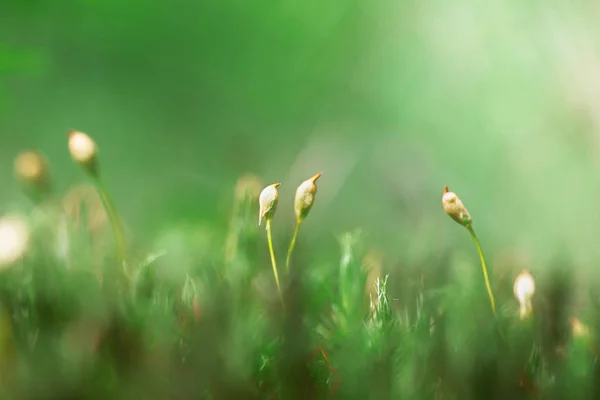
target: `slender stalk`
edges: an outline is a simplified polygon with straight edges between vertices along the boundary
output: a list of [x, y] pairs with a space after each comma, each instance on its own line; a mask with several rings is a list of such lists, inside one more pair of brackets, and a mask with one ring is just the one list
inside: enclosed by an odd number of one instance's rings
[[117, 260], [120, 265], [123, 266], [127, 256], [126, 252], [125, 237], [120, 218], [116, 212], [114, 205], [104, 185], [98, 176], [94, 176], [93, 180], [97, 191], [101, 199], [108, 216], [114, 238], [116, 251]]
[[494, 316], [496, 316], [495, 302], [491, 286], [489, 280], [485, 259], [480, 243], [472, 227], [468, 225], [468, 229], [470, 233], [477, 248], [479, 254], [480, 260], [485, 282], [486, 287], [490, 301], [491, 306]]
[[288, 250], [286, 262], [286, 272], [289, 272], [289, 267], [292, 254], [294, 250], [299, 230], [302, 220], [298, 218], [295, 228], [290, 244]]
[[276, 262], [274, 252], [272, 240], [271, 225], [271, 219], [266, 219], [266, 227], [268, 243], [271, 258], [271, 262], [274, 276], [280, 301], [285, 312], [285, 307], [281, 290]]

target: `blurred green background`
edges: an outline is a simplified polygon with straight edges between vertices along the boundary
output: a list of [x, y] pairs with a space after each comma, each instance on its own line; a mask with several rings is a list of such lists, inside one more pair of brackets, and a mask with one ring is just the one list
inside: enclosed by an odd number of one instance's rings
[[22, 200], [12, 177], [12, 159], [23, 148], [39, 148], [49, 157], [59, 189], [86, 179], [68, 156], [65, 132], [72, 127], [90, 134], [100, 146], [103, 176], [121, 213], [138, 238], [148, 239], [175, 222], [219, 224], [228, 219], [235, 182], [243, 173], [256, 173], [265, 184], [282, 181], [280, 210], [273, 224], [282, 250], [293, 229], [292, 198], [297, 184], [322, 170], [318, 198], [301, 241], [329, 244], [341, 230], [362, 226], [370, 243], [384, 249], [388, 265], [401, 258], [418, 259], [448, 243], [472, 250], [463, 230], [448, 221], [439, 203], [444, 184], [459, 194], [473, 215], [476, 230], [491, 257], [505, 248], [523, 249], [537, 262], [564, 248], [582, 264], [600, 256], [597, 242], [600, 99], [599, 7], [591, 2], [505, 2], [356, 0], [253, 2], [226, 0], [186, 1], [117, 0], [4, 0], [0, 6], [0, 180], [3, 205]]

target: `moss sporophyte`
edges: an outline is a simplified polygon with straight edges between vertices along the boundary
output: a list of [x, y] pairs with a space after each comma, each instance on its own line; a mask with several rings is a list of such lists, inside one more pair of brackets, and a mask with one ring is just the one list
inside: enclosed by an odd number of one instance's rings
[[275, 183], [264, 188], [260, 194], [259, 199], [259, 227], [265, 220], [268, 244], [273, 272], [279, 297], [283, 308], [285, 309], [276, 262], [273, 245], [271, 226], [271, 222], [277, 208], [278, 200], [278, 191], [277, 189], [280, 185], [280, 183]]
[[535, 282], [532, 276], [528, 271], [524, 270], [517, 276], [515, 280], [513, 289], [515, 296], [519, 302], [520, 308], [520, 318], [523, 319], [530, 315], [533, 310], [532, 303], [532, 299], [535, 292]]
[[442, 201], [443, 209], [454, 221], [463, 226], [468, 230], [476, 246], [479, 256], [484, 278], [485, 284], [488, 294], [493, 314], [496, 315], [495, 301], [490, 283], [484, 255], [479, 241], [473, 228], [473, 222], [470, 214], [456, 193], [449, 191], [448, 186], [444, 186]]
[[321, 171], [309, 179], [302, 182], [297, 188], [294, 200], [294, 207], [296, 218], [296, 225], [294, 231], [288, 250], [286, 261], [286, 271], [289, 271], [290, 260], [294, 250], [300, 226], [312, 208], [314, 203], [317, 190], [316, 182], [322, 175]]
[[129, 279], [125, 270], [127, 257], [125, 237], [121, 221], [110, 196], [100, 177], [97, 157], [98, 151], [98, 147], [93, 139], [85, 133], [75, 130], [68, 131], [68, 148], [74, 162], [78, 164], [91, 178], [102, 201], [110, 221], [115, 243], [117, 261], [119, 266], [124, 269], [121, 271], [126, 284], [128, 284]]

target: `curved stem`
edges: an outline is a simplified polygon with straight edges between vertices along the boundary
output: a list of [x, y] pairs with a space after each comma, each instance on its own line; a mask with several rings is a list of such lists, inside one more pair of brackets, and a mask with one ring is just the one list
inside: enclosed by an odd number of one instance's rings
[[299, 230], [302, 220], [298, 218], [295, 228], [288, 250], [286, 262], [286, 272], [289, 272], [289, 266], [292, 254], [294, 250]]
[[99, 177], [95, 176], [94, 179], [95, 186], [100, 197], [108, 216], [113, 234], [115, 243], [117, 260], [119, 265], [123, 266], [123, 264], [126, 259], [126, 252], [125, 237], [120, 219], [116, 211], [113, 203], [107, 191]]
[[494, 316], [496, 316], [495, 302], [489, 279], [485, 260], [483, 252], [479, 241], [472, 227], [468, 225], [468, 229], [474, 241], [478, 251], [486, 287], [490, 301], [491, 306]]
[[282, 292], [281, 291], [279, 279], [274, 252], [272, 241], [271, 224], [271, 220], [267, 218], [266, 223], [266, 227], [268, 243], [271, 258], [271, 262], [278, 293], [283, 308], [285, 311], [285, 306], [283, 300]]

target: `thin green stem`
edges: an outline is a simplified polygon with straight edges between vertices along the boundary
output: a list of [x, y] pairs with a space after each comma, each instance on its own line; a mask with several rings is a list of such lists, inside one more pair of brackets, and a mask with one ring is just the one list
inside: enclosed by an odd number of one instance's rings
[[491, 286], [489, 280], [485, 259], [480, 243], [472, 227], [468, 225], [468, 229], [474, 241], [478, 251], [486, 287], [490, 301], [491, 306], [494, 316], [496, 316], [495, 302]]
[[278, 293], [283, 308], [285, 311], [285, 307], [282, 294], [279, 280], [278, 271], [276, 264], [272, 240], [271, 225], [271, 220], [270, 218], [266, 220], [266, 227], [268, 244], [271, 258], [271, 262]]
[[292, 254], [294, 250], [299, 230], [302, 220], [298, 218], [295, 228], [290, 244], [288, 250], [286, 262], [286, 272], [289, 272], [289, 267]]
[[106, 210], [114, 237], [117, 260], [120, 265], [124, 267], [124, 263], [127, 257], [126, 250], [125, 237], [120, 218], [116, 212], [114, 205], [105, 187], [99, 177], [95, 176], [94, 179], [95, 186]]

